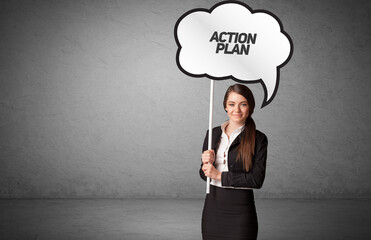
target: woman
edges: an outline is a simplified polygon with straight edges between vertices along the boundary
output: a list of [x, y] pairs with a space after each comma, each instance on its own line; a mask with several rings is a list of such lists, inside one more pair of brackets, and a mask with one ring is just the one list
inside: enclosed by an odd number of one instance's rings
[[253, 113], [255, 105], [254, 96], [248, 87], [240, 84], [235, 84], [228, 88], [224, 97], [223, 105], [228, 115], [229, 119], [220, 126], [213, 128], [212, 139], [212, 150], [207, 150], [208, 144], [208, 131], [204, 140], [201, 167], [199, 172], [202, 179], [206, 181], [207, 177], [211, 178], [210, 192], [206, 197], [202, 217], [202, 235], [204, 240], [219, 239], [257, 239], [258, 225], [254, 201], [253, 188], [258, 189], [262, 186], [265, 176], [268, 138], [261, 132], [256, 129], [254, 121], [251, 117]]

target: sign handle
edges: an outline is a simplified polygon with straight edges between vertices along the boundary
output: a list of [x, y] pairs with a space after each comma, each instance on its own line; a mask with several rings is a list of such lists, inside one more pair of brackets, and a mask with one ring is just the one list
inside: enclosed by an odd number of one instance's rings
[[[211, 80], [210, 89], [210, 99], [209, 116], [209, 126], [208, 143], [208, 150], [211, 150], [212, 148], [212, 126], [213, 116], [213, 112], [214, 88], [214, 80]], [[209, 194], [210, 192], [210, 179], [208, 176], [207, 178], [206, 193]]]

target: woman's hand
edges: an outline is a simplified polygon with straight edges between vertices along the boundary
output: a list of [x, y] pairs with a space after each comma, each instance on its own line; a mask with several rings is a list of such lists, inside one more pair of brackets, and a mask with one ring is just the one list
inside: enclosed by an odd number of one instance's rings
[[202, 163], [204, 164], [208, 164], [208, 163], [212, 165], [214, 163], [215, 159], [215, 154], [214, 150], [207, 150], [202, 153]]
[[212, 178], [212, 179], [221, 180], [221, 172], [218, 171], [213, 165], [213, 164], [215, 160], [215, 154], [214, 150], [207, 150], [203, 152], [202, 156], [202, 160], [203, 164], [202, 169], [205, 175], [206, 176]]
[[202, 169], [205, 175], [206, 176], [216, 180], [221, 180], [221, 172], [220, 172], [211, 164], [210, 164], [207, 163], [202, 166]]

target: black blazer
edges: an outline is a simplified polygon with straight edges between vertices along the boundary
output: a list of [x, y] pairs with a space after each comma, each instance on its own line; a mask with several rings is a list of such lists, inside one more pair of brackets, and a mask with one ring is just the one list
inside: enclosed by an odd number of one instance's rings
[[[267, 150], [268, 141], [266, 135], [258, 130], [256, 130], [255, 143], [255, 154], [252, 160], [252, 166], [248, 172], [244, 171], [243, 168], [242, 161], [236, 161], [238, 153], [238, 147], [241, 141], [242, 132], [236, 138], [231, 145], [228, 152], [228, 172], [222, 172], [221, 180], [222, 186], [243, 187], [250, 188], [254, 188], [258, 189], [262, 187], [265, 177], [266, 166]], [[222, 130], [220, 126], [213, 128], [212, 141], [212, 147], [216, 155], [222, 134]], [[208, 149], [208, 131], [207, 131], [204, 142], [202, 152]], [[199, 173], [201, 178], [206, 181], [207, 178], [202, 170], [203, 165], [201, 161], [201, 167]]]

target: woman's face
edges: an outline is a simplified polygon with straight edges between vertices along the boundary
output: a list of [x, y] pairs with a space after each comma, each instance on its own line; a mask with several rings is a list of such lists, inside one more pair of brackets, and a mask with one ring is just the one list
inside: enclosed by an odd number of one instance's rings
[[230, 121], [231, 121], [239, 125], [243, 125], [248, 116], [249, 112], [249, 106], [247, 101], [246, 98], [239, 94], [234, 92], [230, 92], [226, 104], [226, 110], [228, 114]]

